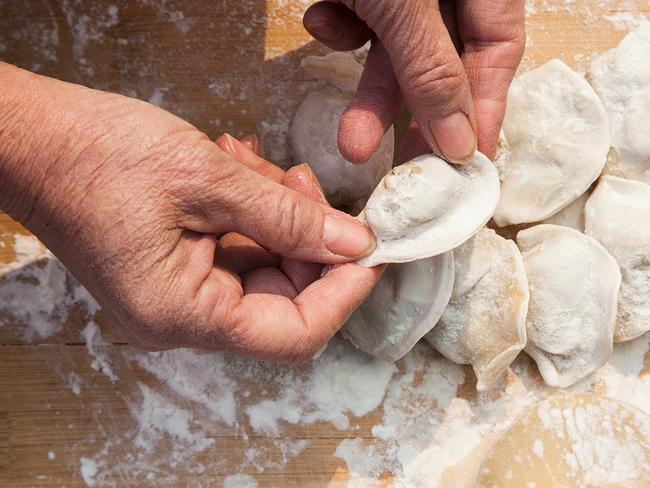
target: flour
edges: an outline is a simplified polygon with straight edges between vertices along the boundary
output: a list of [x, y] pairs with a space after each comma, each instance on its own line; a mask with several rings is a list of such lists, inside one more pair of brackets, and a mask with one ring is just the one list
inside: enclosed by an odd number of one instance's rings
[[102, 373], [113, 383], [117, 382], [119, 378], [115, 370], [111, 361], [105, 351], [103, 346], [108, 344], [103, 339], [99, 326], [91, 320], [86, 326], [81, 333], [86, 342], [86, 347], [90, 356], [94, 358], [90, 365], [93, 369]]
[[256, 488], [258, 485], [254, 478], [248, 475], [239, 474], [237, 475], [231, 475], [225, 478], [223, 485], [223, 488]]
[[62, 325], [66, 322], [71, 311], [77, 305], [83, 306], [91, 316], [99, 310], [96, 303], [78, 284], [69, 274], [61, 263], [34, 237], [19, 234], [14, 236], [13, 248], [16, 256], [13, 262], [6, 264], [0, 264], [0, 302], [5, 313], [0, 315], [0, 327], [17, 326], [21, 329], [23, 339], [28, 342], [45, 339], [54, 335], [62, 330]]
[[617, 30], [630, 31], [638, 27], [649, 20], [644, 15], [631, 12], [620, 12], [612, 15], [604, 16], [604, 19], [611, 23]]
[[102, 466], [92, 459], [86, 458], [81, 458], [80, 465], [80, 469], [82, 477], [86, 485], [91, 487], [95, 485], [95, 477], [98, 471]]

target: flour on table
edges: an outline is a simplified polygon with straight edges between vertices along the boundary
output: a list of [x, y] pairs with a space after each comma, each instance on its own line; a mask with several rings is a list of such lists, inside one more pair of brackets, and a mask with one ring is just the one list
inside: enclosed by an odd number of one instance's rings
[[103, 346], [110, 345], [104, 341], [98, 324], [90, 320], [81, 333], [86, 342], [86, 347], [90, 356], [94, 358], [90, 366], [95, 370], [104, 374], [111, 382], [115, 383], [119, 378], [107, 353]]
[[61, 331], [71, 311], [75, 306], [82, 305], [90, 317], [100, 309], [97, 304], [67, 271], [63, 265], [35, 237], [18, 234], [14, 237], [13, 249], [16, 255], [13, 262], [0, 265], [0, 303], [5, 314], [0, 316], [0, 327], [12, 325], [20, 327], [22, 338], [28, 342], [39, 341], [52, 336]]

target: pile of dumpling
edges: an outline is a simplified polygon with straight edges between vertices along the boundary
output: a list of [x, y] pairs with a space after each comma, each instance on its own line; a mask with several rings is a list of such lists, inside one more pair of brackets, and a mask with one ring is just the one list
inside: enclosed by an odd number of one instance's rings
[[371, 355], [396, 362], [422, 338], [451, 361], [473, 365], [479, 391], [487, 390], [499, 379], [522, 349], [534, 359], [547, 385], [565, 388], [583, 379], [607, 362], [613, 352], [613, 343], [631, 340], [650, 330], [650, 54], [650, 22], [628, 35], [618, 47], [595, 59], [585, 78], [557, 59], [516, 78], [508, 96], [508, 107], [495, 164], [478, 152], [468, 165], [454, 166], [433, 155], [422, 156], [392, 169], [394, 134], [390, 129], [372, 159], [363, 166], [349, 164], [340, 155], [336, 144], [339, 117], [351, 100], [363, 68], [349, 55], [340, 53], [303, 59], [303, 69], [328, 83], [309, 94], [294, 116], [291, 132], [295, 160], [310, 163], [332, 203], [356, 213], [377, 237], [377, 250], [359, 263], [369, 266], [390, 262], [385, 274], [365, 303], [353, 313], [341, 332], [352, 344]]

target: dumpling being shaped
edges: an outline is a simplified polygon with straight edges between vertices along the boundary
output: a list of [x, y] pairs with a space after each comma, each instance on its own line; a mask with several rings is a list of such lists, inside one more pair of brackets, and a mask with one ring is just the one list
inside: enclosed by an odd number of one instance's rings
[[477, 377], [477, 391], [484, 391], [490, 388], [505, 371], [526, 344], [526, 316], [529, 299], [528, 283], [521, 254], [513, 241], [504, 239], [490, 229], [485, 228], [454, 251], [456, 277], [451, 299], [439, 322], [425, 337], [434, 348], [450, 360], [460, 364], [471, 364]]
[[358, 219], [371, 229], [377, 239], [376, 250], [358, 263], [369, 267], [384, 263], [408, 262], [441, 254], [453, 249], [463, 243], [482, 228], [492, 216], [499, 198], [499, 184], [498, 173], [492, 162], [485, 156], [477, 152], [472, 161], [463, 165], [452, 165], [432, 154], [421, 156], [397, 167], [384, 177], [370, 197]]
[[609, 115], [612, 146], [604, 172], [606, 174], [637, 180], [650, 184], [650, 124], [647, 117], [650, 111], [650, 22], [644, 22], [622, 40], [619, 46], [606, 52], [592, 61], [587, 77], [593, 87], [602, 100]]
[[518, 232], [517, 243], [522, 253], [530, 290], [530, 300], [526, 325], [528, 341], [525, 351], [535, 360], [546, 383], [553, 387], [568, 387], [581, 380], [606, 363], [613, 351], [613, 338], [621, 275], [615, 260], [602, 245], [590, 237], [568, 227], [544, 224]]
[[619, 296], [618, 315], [614, 335], [614, 342], [630, 341], [650, 330], [650, 185], [638, 181], [628, 180], [612, 176], [603, 176], [586, 206], [586, 233], [602, 244], [616, 260], [622, 271], [622, 282]]
[[367, 299], [351, 316], [341, 331], [342, 335], [356, 347], [373, 356], [392, 361], [396, 361], [406, 354], [435, 325], [449, 301], [454, 283], [454, 260], [452, 251], [431, 258], [407, 263], [390, 264]]
[[530, 223], [543, 221], [562, 209], [585, 192], [598, 177], [604, 166], [609, 149], [609, 120], [603, 104], [587, 81], [559, 60], [554, 59], [540, 67], [523, 74], [514, 80], [508, 96], [508, 106], [502, 130], [501, 145], [496, 161], [502, 183], [500, 201], [494, 216], [495, 223], [501, 227], [514, 224]]
[[364, 206], [366, 201], [384, 175], [392, 169], [394, 154], [394, 131], [392, 127], [387, 130], [378, 148], [368, 161], [361, 165], [348, 162], [340, 153], [337, 140], [340, 117], [351, 101], [362, 72], [362, 67], [351, 55], [343, 53], [332, 53], [327, 56], [321, 57], [310, 56], [303, 60], [302, 67], [311, 74], [331, 84], [310, 91], [295, 112], [290, 129], [293, 158], [296, 163], [307, 163], [315, 173], [329, 202], [335, 207], [356, 215]]

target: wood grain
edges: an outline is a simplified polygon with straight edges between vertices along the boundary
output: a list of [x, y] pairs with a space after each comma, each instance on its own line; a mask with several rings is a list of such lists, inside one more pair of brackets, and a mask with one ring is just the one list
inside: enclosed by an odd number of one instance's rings
[[[152, 101], [187, 119], [213, 138], [227, 130], [238, 136], [252, 132], [259, 133], [273, 160], [285, 164], [291, 163], [285, 131], [293, 110], [310, 85], [298, 68], [298, 61], [306, 54], [322, 52], [322, 48], [311, 41], [300, 25], [301, 2], [251, 0], [146, 2], [135, 0], [79, 2], [72, 7], [63, 0], [0, 0], [0, 59], [51, 76]], [[120, 381], [114, 384], [90, 366], [91, 360], [79, 333], [88, 319], [83, 309], [72, 310], [63, 331], [38, 343], [26, 343], [18, 332], [21, 327], [0, 327], [0, 486], [84, 486], [79, 471], [79, 458], [95, 454], [109, 438], [131, 423], [128, 400], [137, 394], [137, 381], [155, 384], [155, 380], [119, 359], [127, 346], [103, 316], [98, 317], [108, 339], [107, 354], [115, 359]], [[606, 8], [596, 6], [606, 2], [585, 2], [568, 12], [564, 1], [534, 1], [535, 12], [528, 15], [529, 44], [522, 70], [558, 56], [571, 65], [583, 70], [589, 57], [616, 45], [625, 33], [603, 18], [618, 12], [617, 5], [625, 5], [627, 10], [650, 16], [650, 1], [609, 2]], [[370, 428], [381, 420], [381, 410], [354, 421], [354, 429], [340, 431], [327, 424], [285, 427], [287, 439], [309, 439], [309, 446], [298, 458], [281, 467], [249, 472], [263, 487], [301, 487], [344, 486], [348, 478], [343, 461], [332, 456], [342, 438], [371, 437]], [[208, 466], [199, 481], [207, 486], [219, 485], [232, 470], [248, 445], [263, 446], [274, 441], [247, 432], [248, 440], [242, 440], [241, 433], [225, 427], [214, 430], [215, 446], [209, 453], [201, 453], [198, 460]], [[0, 264], [14, 261], [13, 235], [27, 231], [0, 213]], [[79, 396], [71, 394], [69, 372], [79, 373], [84, 385]], [[179, 472], [179, 486], [197, 485], [197, 474]], [[147, 480], [116, 478], [110, 481], [120, 486], [147, 484]], [[111, 453], [116, 464], [129, 453], [129, 444]], [[117, 5], [117, 19], [111, 21], [110, 5]], [[252, 395], [263, 398], [261, 391], [252, 391]], [[48, 452], [56, 453], [56, 459], [48, 459]]]

